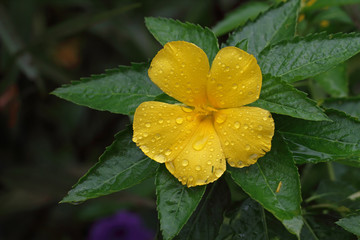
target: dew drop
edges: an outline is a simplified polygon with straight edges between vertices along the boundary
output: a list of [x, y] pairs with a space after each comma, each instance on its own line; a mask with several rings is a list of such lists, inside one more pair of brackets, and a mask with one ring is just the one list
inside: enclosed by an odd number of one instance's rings
[[162, 162], [161, 163], [166, 161], [166, 157], [162, 154], [159, 154], [154, 156], [154, 160], [158, 162]]
[[189, 88], [187, 88], [186, 91], [186, 93], [191, 93], [192, 90]]
[[158, 140], [161, 138], [161, 135], [157, 133], [155, 136], [155, 139]]
[[167, 149], [164, 154], [167, 156], [168, 156], [173, 152], [169, 149]]
[[182, 67], [184, 68], [185, 67], [185, 63], [182, 63], [181, 66]]
[[193, 116], [187, 116], [186, 118], [189, 122], [192, 121], [193, 121]]
[[225, 144], [227, 146], [230, 144], [229, 141], [225, 141], [224, 145]]
[[263, 135], [259, 134], [258, 133], [257, 138], [261, 139], [263, 137], [261, 136]]
[[230, 67], [228, 66], [226, 66], [224, 70], [225, 72], [229, 72], [230, 71]]
[[250, 145], [247, 144], [245, 147], [245, 150], [249, 151], [250, 149]]
[[150, 123], [146, 123], [145, 125], [147, 128], [151, 127], [151, 124]]
[[224, 87], [223, 86], [222, 84], [218, 84], [217, 87], [218, 90], [220, 90]]
[[226, 120], [227, 116], [224, 114], [217, 114], [216, 116], [216, 120], [215, 121], [220, 124], [224, 123]]
[[258, 128], [258, 130], [261, 130], [259, 131], [263, 130], [263, 126], [261, 125], [259, 125]]
[[235, 128], [238, 129], [240, 128], [240, 123], [239, 122], [235, 122], [234, 125]]
[[221, 104], [219, 105], [224, 105], [226, 103], [222, 100], [221, 99], [219, 103]]
[[238, 60], [242, 60], [242, 56], [240, 56], [239, 55]]
[[197, 181], [196, 179], [196, 185], [204, 185], [206, 183], [205, 180], [198, 179]]
[[207, 160], [207, 164], [210, 165], [213, 163], [209, 160], [208, 162]]
[[249, 156], [249, 160], [253, 160], [257, 159], [258, 155], [257, 154], [253, 154]]
[[200, 171], [201, 170], [201, 166], [200, 165], [196, 165], [198, 166], [195, 166], [195, 170]]
[[266, 121], [267, 121], [267, 117], [263, 117], [263, 120]]
[[158, 123], [159, 122], [161, 124], [165, 121], [163, 119], [159, 119]]
[[187, 165], [188, 167], [188, 162], [189, 164], [188, 160], [184, 159], [182, 162], [182, 166], [186, 167]]
[[189, 113], [193, 111], [193, 109], [183, 106], [181, 107], [184, 112]]
[[236, 164], [232, 161], [229, 161], [229, 165], [232, 167], [236, 166], [234, 165]]
[[254, 92], [250, 91], [249, 90], [248, 95], [253, 95], [253, 93]]
[[182, 124], [184, 120], [184, 119], [180, 117], [176, 119], [176, 123], [178, 124]]
[[174, 162], [168, 162], [167, 165], [166, 165], [170, 172], [174, 172], [175, 171], [175, 167], [173, 163]]
[[197, 139], [193, 144], [193, 148], [198, 151], [202, 150], [205, 146], [208, 140], [208, 138], [206, 137], [201, 137]]
[[181, 85], [179, 83], [175, 83], [175, 87], [177, 88]]
[[194, 102], [194, 99], [193, 98], [189, 98], [188, 101], [190, 102]]
[[250, 127], [246, 124], [244, 124], [244, 129], [248, 129]]
[[235, 83], [233, 84], [232, 85], [232, 89], [236, 90], [238, 87], [239, 86]]
[[215, 170], [215, 176], [219, 178], [219, 176], [220, 178], [223, 173], [224, 172], [223, 169], [219, 169], [221, 168]]
[[141, 148], [145, 154], [149, 152], [150, 151], [148, 147], [144, 145], [141, 147]]
[[143, 136], [146, 137], [148, 136], [148, 133], [143, 133]]
[[237, 63], [236, 68], [237, 69], [241, 68], [240, 67]]

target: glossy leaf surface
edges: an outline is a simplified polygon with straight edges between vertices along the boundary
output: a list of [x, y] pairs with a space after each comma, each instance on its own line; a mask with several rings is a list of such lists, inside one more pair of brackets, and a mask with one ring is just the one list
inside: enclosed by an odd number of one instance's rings
[[171, 239], [179, 233], [197, 207], [205, 191], [206, 186], [202, 186], [189, 188], [183, 185], [173, 176], [170, 173], [164, 166], [161, 166], [158, 171], [155, 182], [156, 186], [157, 202], [157, 206], [160, 225], [164, 239]]
[[111, 144], [101, 156], [99, 162], [85, 174], [62, 201], [63, 202], [78, 203], [90, 199], [116, 192], [128, 188], [137, 184], [150, 177], [155, 175], [157, 169], [159, 164], [145, 156], [137, 146], [132, 142], [131, 137], [132, 132], [131, 129], [127, 129], [118, 133], [115, 137], [115, 141]]

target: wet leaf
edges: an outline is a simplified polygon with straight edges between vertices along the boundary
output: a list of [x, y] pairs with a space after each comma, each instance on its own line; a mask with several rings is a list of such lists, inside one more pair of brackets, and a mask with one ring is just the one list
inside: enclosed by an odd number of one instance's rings
[[265, 75], [263, 79], [263, 84], [261, 90], [260, 98], [255, 102], [249, 105], [262, 108], [267, 110], [271, 112], [281, 114], [303, 119], [317, 121], [324, 121], [328, 120], [322, 109], [317, 106], [315, 102], [307, 97], [306, 94], [296, 89], [292, 86], [288, 84], [280, 79], [275, 78], [268, 75]]
[[115, 137], [115, 141], [109, 146], [101, 156], [98, 163], [87, 172], [69, 192], [68, 195], [60, 202], [77, 203], [93, 198], [110, 194], [128, 188], [137, 184], [150, 177], [155, 175], [157, 169], [159, 164], [144, 155], [131, 139], [132, 132], [131, 128], [118, 133]]
[[303, 37], [299, 37], [289, 41], [284, 41], [276, 45], [268, 47], [259, 56], [258, 61], [263, 74], [269, 74], [275, 77], [279, 77], [288, 82], [293, 82], [311, 77], [326, 71], [341, 63], [360, 52], [360, 33], [354, 33], [345, 34], [341, 33], [329, 35], [324, 33], [314, 34]]
[[290, 0], [270, 9], [264, 13], [259, 16], [254, 22], [250, 22], [243, 27], [236, 30], [230, 35], [228, 40], [227, 45], [235, 46], [236, 44], [244, 39], [248, 39], [249, 43], [248, 52], [256, 56], [264, 49], [268, 46], [276, 43], [282, 40], [288, 39], [292, 39], [294, 37], [296, 24], [297, 20], [297, 13], [299, 9], [300, 5], [300, 0]]
[[272, 147], [271, 151], [257, 161], [257, 163], [249, 167], [240, 169], [236, 168], [231, 168], [228, 170], [236, 183], [254, 199], [260, 203], [264, 208], [271, 212], [274, 216], [280, 220], [289, 231], [299, 236], [303, 224], [302, 220], [300, 204], [301, 202], [299, 175], [291, 153], [282, 139], [279, 135], [275, 135], [272, 142]]
[[356, 119], [334, 110], [326, 110], [327, 115], [333, 122], [326, 121], [318, 122], [307, 121], [283, 116], [275, 116], [275, 122], [278, 130], [284, 138], [294, 156], [294, 158], [297, 164], [308, 163], [313, 163], [347, 159], [353, 159], [353, 161], [360, 161], [360, 140], [359, 136], [360, 128], [360, 122]]
[[185, 41], [193, 43], [199, 47], [207, 54], [210, 64], [219, 50], [218, 42], [216, 36], [210, 29], [201, 27], [201, 26], [190, 23], [185, 23], [171, 19], [165, 18], [157, 18], [149, 17], [145, 18], [145, 22], [146, 26], [152, 35], [163, 45], [171, 41]]
[[162, 92], [156, 85], [152, 83], [147, 74], [148, 64], [133, 64], [131, 67], [121, 66], [117, 69], [108, 70], [105, 74], [97, 75], [93, 75], [92, 77], [83, 79], [61, 87], [52, 92], [52, 94], [69, 101], [98, 110], [102, 110], [128, 115], [133, 114], [140, 103], [153, 100]]
[[177, 235], [192, 215], [199, 203], [206, 189], [206, 186], [201, 186], [188, 188], [188, 187], [183, 185], [163, 166], [161, 166], [158, 171], [155, 182], [156, 186], [157, 202], [158, 215], [163, 236], [165, 240], [170, 239]]

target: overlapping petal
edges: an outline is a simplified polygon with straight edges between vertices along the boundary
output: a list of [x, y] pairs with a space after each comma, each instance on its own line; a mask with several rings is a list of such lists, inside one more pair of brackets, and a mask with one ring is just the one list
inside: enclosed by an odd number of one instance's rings
[[271, 142], [274, 132], [274, 122], [269, 111], [254, 107], [241, 107], [237, 108], [223, 109], [216, 112], [215, 117], [214, 126], [221, 141], [223, 151], [229, 164], [234, 167], [243, 167], [251, 165], [255, 163], [259, 157], [261, 157], [271, 149]]
[[191, 138], [189, 142], [177, 157], [172, 162], [166, 162], [166, 166], [168, 170], [184, 184], [187, 184], [188, 187], [207, 184], [216, 180], [222, 175], [226, 168], [226, 162], [219, 138], [216, 133], [213, 124], [213, 118], [208, 116], [203, 119]]
[[133, 140], [142, 150], [150, 158], [160, 163], [174, 160], [189, 142], [194, 132], [200, 124], [200, 119], [196, 118], [195, 113], [189, 108], [183, 106], [170, 104], [159, 102], [150, 102], [143, 102], [137, 109], [134, 116], [133, 129], [134, 129]]
[[218, 52], [212, 64], [210, 72], [210, 78], [207, 85], [207, 96], [211, 105], [217, 108], [230, 108], [239, 107], [254, 102], [259, 98], [262, 81], [262, 76], [260, 68], [256, 61], [255, 57], [236, 47], [225, 47]]
[[152, 61], [148, 73], [151, 80], [161, 89], [170, 96], [189, 106], [202, 105], [206, 103], [206, 87], [209, 70], [209, 64], [207, 56], [203, 50], [195, 45], [194, 44], [182, 41], [175, 41], [165, 44], [163, 49], [159, 51]]

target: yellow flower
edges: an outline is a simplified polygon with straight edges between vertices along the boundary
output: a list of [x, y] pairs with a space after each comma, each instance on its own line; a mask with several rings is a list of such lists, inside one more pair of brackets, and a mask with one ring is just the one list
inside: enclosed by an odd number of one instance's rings
[[231, 166], [241, 168], [253, 164], [271, 148], [271, 142], [274, 132], [274, 123], [270, 113], [260, 108], [243, 106], [256, 101], [259, 97], [262, 81], [262, 74], [255, 57], [236, 47], [226, 47], [220, 50], [213, 61], [211, 69], [205, 52], [194, 44], [182, 41], [174, 41], [166, 44], [163, 49], [159, 51], [152, 61], [148, 72], [150, 79], [166, 93], [184, 104], [169, 104], [155, 101], [142, 103], [135, 112], [133, 127], [134, 131], [133, 140], [148, 157], [160, 163], [165, 163], [168, 170], [185, 185], [189, 187], [207, 184], [216, 180], [226, 171], [226, 160]]

